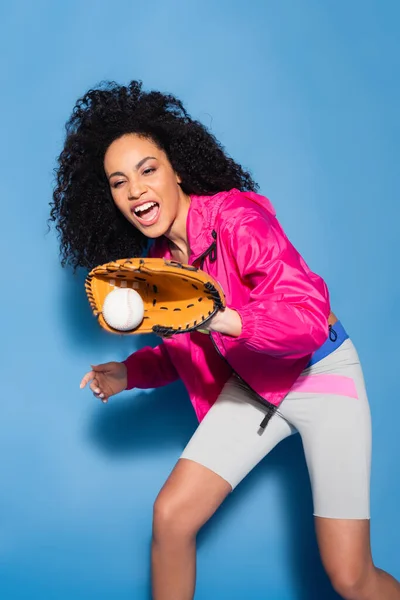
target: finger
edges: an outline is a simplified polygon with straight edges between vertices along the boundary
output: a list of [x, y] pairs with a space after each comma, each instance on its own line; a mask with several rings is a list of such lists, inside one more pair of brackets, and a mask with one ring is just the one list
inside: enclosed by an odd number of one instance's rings
[[102, 392], [99, 393], [93, 392], [93, 394], [96, 398], [101, 400], [103, 403], [107, 403], [108, 401], [108, 397]]
[[93, 393], [95, 393], [100, 394], [102, 390], [97, 379], [93, 379], [92, 383], [90, 384], [90, 388]]
[[94, 377], [95, 375], [93, 370], [85, 374], [81, 381], [80, 386], [81, 389], [85, 387]]
[[92, 368], [93, 372], [102, 372], [106, 371], [110, 364], [111, 363], [103, 363], [105, 364], [95, 365], [90, 365]]

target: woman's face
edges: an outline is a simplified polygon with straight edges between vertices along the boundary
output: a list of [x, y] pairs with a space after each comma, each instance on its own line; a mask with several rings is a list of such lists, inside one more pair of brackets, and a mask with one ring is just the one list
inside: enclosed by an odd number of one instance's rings
[[183, 193], [179, 185], [181, 181], [178, 175], [174, 171], [165, 153], [161, 150], [149, 139], [133, 134], [128, 134], [114, 141], [107, 149], [104, 160], [104, 167], [109, 183], [114, 202], [125, 218], [147, 237], [154, 238], [159, 237], [169, 232], [182, 211], [186, 209], [191, 199]]

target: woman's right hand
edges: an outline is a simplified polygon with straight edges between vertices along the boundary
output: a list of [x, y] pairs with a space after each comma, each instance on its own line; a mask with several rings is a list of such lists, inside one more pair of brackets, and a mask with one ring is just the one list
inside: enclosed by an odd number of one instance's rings
[[98, 365], [92, 365], [92, 370], [87, 373], [83, 378], [80, 384], [81, 389], [85, 387], [90, 381], [90, 388], [95, 396], [95, 397], [100, 398], [102, 402], [106, 403], [110, 397], [125, 390], [127, 386], [127, 369], [125, 364], [121, 362], [109, 362]]

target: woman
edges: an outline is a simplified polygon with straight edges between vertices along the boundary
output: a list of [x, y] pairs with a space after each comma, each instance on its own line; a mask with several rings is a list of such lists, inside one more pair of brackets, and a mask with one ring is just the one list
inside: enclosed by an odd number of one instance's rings
[[144, 347], [124, 360], [95, 366], [81, 380], [104, 402], [125, 389], [157, 387], [181, 378], [185, 384], [200, 424], [155, 502], [152, 550], [152, 586], [155, 600], [188, 600], [194, 596], [197, 533], [237, 484], [281, 440], [298, 430], [302, 439], [312, 484], [316, 530], [322, 561], [336, 591], [350, 600], [400, 600], [400, 585], [394, 578], [374, 566], [370, 553], [369, 496], [371, 435], [369, 407], [358, 356], [342, 325], [331, 312], [326, 284], [311, 271], [285, 235], [268, 200], [256, 193], [256, 185], [248, 172], [228, 157], [219, 143], [200, 123], [191, 119], [178, 99], [157, 92], [145, 93], [137, 81], [127, 87], [110, 84], [91, 91], [79, 100], [68, 123], [64, 149], [60, 156], [51, 214], [60, 235], [62, 264], [89, 268], [114, 259], [149, 254], [199, 266], [219, 281], [227, 297], [227, 307], [208, 322], [207, 330], [174, 336], [154, 348]]

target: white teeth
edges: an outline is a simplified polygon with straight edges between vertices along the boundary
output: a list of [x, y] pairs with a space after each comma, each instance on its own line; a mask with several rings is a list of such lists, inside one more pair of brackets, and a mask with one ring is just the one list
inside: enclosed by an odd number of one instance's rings
[[148, 202], [144, 204], [139, 206], [134, 209], [135, 214], [139, 214], [139, 213], [144, 211], [154, 206], [156, 206], [156, 203], [154, 202]]

